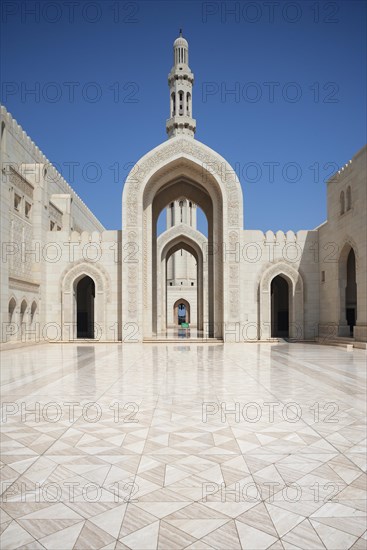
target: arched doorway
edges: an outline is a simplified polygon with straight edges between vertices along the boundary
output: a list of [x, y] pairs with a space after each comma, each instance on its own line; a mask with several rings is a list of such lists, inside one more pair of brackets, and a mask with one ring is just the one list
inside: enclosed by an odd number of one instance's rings
[[340, 302], [339, 325], [338, 336], [349, 337], [354, 337], [354, 330], [357, 320], [357, 273], [355, 249], [348, 243], [346, 243], [342, 250], [339, 260], [339, 290]]
[[[78, 317], [77, 313], [78, 307], [78, 290], [83, 291], [83, 285], [82, 280], [87, 277], [86, 282], [90, 279], [93, 283], [91, 290], [90, 303], [89, 311], [93, 312], [92, 324], [94, 333], [91, 337], [96, 340], [104, 339], [108, 339], [108, 323], [107, 316], [110, 299], [110, 278], [108, 273], [103, 267], [102, 263], [96, 264], [82, 260], [72, 265], [67, 267], [61, 275], [60, 280], [62, 307], [62, 315], [61, 319], [62, 333], [62, 340], [67, 341], [78, 339]], [[120, 331], [117, 332], [118, 339], [120, 339]], [[81, 286], [77, 289], [80, 282]]]
[[180, 325], [183, 323], [190, 323], [190, 304], [187, 300], [180, 298], [175, 303], [173, 307], [173, 316], [176, 325]]
[[357, 313], [357, 295], [356, 272], [356, 267], [355, 254], [353, 248], [350, 249], [347, 260], [347, 282], [345, 292], [345, 302], [346, 316], [347, 324], [349, 327], [350, 336], [353, 337], [354, 327], [356, 323]]
[[[221, 235], [221, 227], [219, 223], [217, 227], [214, 226], [214, 206], [213, 199], [207, 191], [196, 181], [191, 181], [186, 178], [181, 178], [169, 182], [163, 189], [158, 189], [151, 204], [152, 213], [151, 224], [151, 237], [152, 271], [150, 275], [152, 282], [152, 301], [151, 326], [153, 334], [159, 332], [158, 314], [159, 306], [158, 301], [157, 272], [159, 259], [157, 255], [157, 222], [160, 212], [166, 207], [167, 201], [171, 202], [176, 200], [183, 195], [197, 204], [205, 214], [208, 221], [208, 240], [209, 246], [207, 251], [208, 257], [208, 317], [206, 331], [209, 337], [214, 336], [220, 336], [222, 328], [222, 324], [220, 321], [223, 310], [220, 300], [214, 301], [214, 286], [221, 287], [222, 276], [221, 267], [219, 260], [221, 256], [221, 248], [219, 247], [214, 251], [214, 242], [215, 234]], [[177, 250], [182, 248], [187, 250], [184, 243], [179, 243]], [[221, 237], [217, 240], [221, 243]], [[223, 294], [218, 291], [220, 297]]]
[[297, 340], [304, 340], [304, 290], [303, 279], [301, 273], [285, 262], [279, 262], [268, 267], [263, 273], [260, 280], [259, 289], [259, 319], [260, 319], [258, 335], [259, 339], [268, 339], [273, 336], [286, 337]]
[[[207, 337], [207, 331], [209, 314], [208, 299], [208, 266], [206, 250], [207, 240], [205, 236], [198, 231], [183, 225], [182, 227], [178, 226], [173, 227], [161, 234], [157, 241], [157, 254], [158, 258], [156, 278], [157, 284], [158, 324], [159, 334], [167, 334], [167, 329], [171, 326], [177, 326], [177, 321], [173, 309], [176, 302], [184, 296], [188, 303], [190, 298], [190, 324]], [[179, 250], [184, 250], [193, 256], [196, 264], [196, 285], [192, 288], [193, 292], [186, 294], [183, 290], [182, 294], [168, 296], [167, 275], [167, 268], [170, 257]], [[185, 292], [190, 292], [187, 288]]]
[[86, 275], [79, 280], [76, 285], [76, 298], [77, 320], [77, 338], [87, 338], [94, 339], [94, 311], [95, 289], [95, 284], [92, 278]]
[[240, 277], [237, 260], [231, 254], [223, 262], [223, 251], [230, 249], [230, 241], [239, 242], [243, 226], [242, 207], [242, 190], [235, 172], [222, 157], [203, 144], [186, 136], [176, 136], [154, 149], [137, 162], [127, 178], [123, 192], [122, 241], [123, 249], [132, 253], [123, 264], [123, 279], [129, 282], [122, 290], [122, 319], [123, 335], [133, 325], [137, 327], [139, 340], [153, 338], [159, 331], [159, 314], [157, 284], [157, 269], [159, 261], [157, 246], [157, 221], [161, 211], [169, 204], [184, 197], [202, 210], [207, 220], [208, 232], [208, 243], [206, 251], [208, 270], [208, 319], [205, 327], [209, 337], [225, 338], [227, 324], [241, 320], [241, 294]]
[[280, 275], [278, 275], [271, 281], [271, 337], [289, 337], [289, 286], [287, 280]]

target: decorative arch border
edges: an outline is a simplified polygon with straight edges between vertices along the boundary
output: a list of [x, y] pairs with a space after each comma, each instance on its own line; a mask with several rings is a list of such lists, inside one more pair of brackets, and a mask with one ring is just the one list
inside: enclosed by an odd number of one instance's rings
[[359, 257], [358, 248], [354, 240], [351, 236], [347, 235], [343, 240], [339, 250], [338, 261], [339, 266], [341, 262], [341, 261], [346, 260], [349, 253], [349, 249], [347, 252], [347, 245], [351, 248], [353, 248], [355, 256], [356, 262], [356, 269], [357, 267], [357, 263], [359, 263]]
[[61, 332], [63, 341], [76, 340], [77, 333], [75, 281], [79, 279], [83, 276], [88, 276], [93, 279], [95, 286], [95, 298], [94, 319], [95, 331], [95, 340], [106, 339], [106, 305], [110, 300], [110, 279], [105, 269], [100, 265], [83, 260], [79, 260], [65, 269], [60, 278], [61, 298]]
[[241, 185], [234, 170], [223, 157], [202, 143], [191, 138], [180, 136], [169, 140], [161, 144], [146, 154], [137, 162], [128, 175], [123, 189], [122, 204], [123, 213], [122, 228], [126, 229], [138, 226], [138, 218], [139, 204], [143, 207], [143, 195], [146, 185], [154, 174], [172, 161], [180, 159], [186, 159], [196, 164], [201, 171], [205, 169], [214, 177], [222, 193], [222, 199], [228, 210], [228, 226], [243, 229], [243, 199]]
[[107, 301], [110, 301], [110, 279], [108, 274], [101, 264], [96, 265], [95, 263], [88, 262], [84, 260], [79, 260], [64, 270], [60, 278], [61, 282], [61, 288], [62, 292], [72, 291], [75, 280], [80, 276], [86, 275], [91, 277], [94, 281], [96, 286], [96, 292], [103, 290], [105, 292]]
[[293, 339], [304, 340], [304, 287], [303, 278], [300, 272], [291, 265], [283, 261], [279, 261], [265, 268], [260, 278], [259, 285], [259, 305], [260, 309], [259, 316], [259, 339], [267, 339], [271, 338], [271, 282], [277, 276], [282, 276], [287, 280], [289, 287], [289, 337]]
[[[241, 185], [234, 170], [224, 158], [201, 142], [187, 136], [178, 136], [170, 139], [149, 152], [138, 161], [128, 175], [123, 189], [122, 202], [122, 236], [123, 248], [128, 247], [137, 251], [139, 266], [123, 264], [123, 280], [129, 281], [122, 289], [122, 318], [123, 336], [132, 323], [137, 327], [137, 341], [150, 336], [152, 331], [152, 322], [151, 311], [154, 306], [149, 282], [149, 278], [156, 260], [153, 256], [149, 239], [152, 217], [151, 204], [160, 188], [156, 181], [158, 177], [163, 181], [171, 177], [171, 173], [181, 169], [182, 176], [196, 173], [195, 179], [205, 190], [213, 202], [213, 214], [215, 218], [213, 240], [224, 247], [229, 245], [229, 233], [235, 233], [237, 243], [243, 228], [243, 199]], [[224, 263], [217, 253], [213, 269], [216, 273], [214, 280], [222, 300], [214, 302], [217, 337], [221, 335], [224, 326], [227, 322], [238, 321], [240, 314], [241, 292], [239, 274], [235, 259]], [[230, 296], [236, 296], [235, 303], [229, 308]]]

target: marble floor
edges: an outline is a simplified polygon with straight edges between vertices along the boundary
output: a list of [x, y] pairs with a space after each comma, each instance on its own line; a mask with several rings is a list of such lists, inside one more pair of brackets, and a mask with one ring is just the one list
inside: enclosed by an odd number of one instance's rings
[[242, 549], [305, 549], [366, 549], [365, 412], [365, 351], [308, 344], [239, 344], [215, 345], [182, 343], [129, 345], [111, 344], [50, 344], [5, 351], [1, 354], [2, 412], [1, 549], [75, 549], [178, 549], [227, 550]]

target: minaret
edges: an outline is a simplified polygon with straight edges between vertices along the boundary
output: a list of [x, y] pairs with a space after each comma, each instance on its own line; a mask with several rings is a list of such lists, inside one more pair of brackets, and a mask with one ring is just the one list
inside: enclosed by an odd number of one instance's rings
[[193, 138], [196, 130], [196, 121], [192, 117], [192, 88], [194, 80], [194, 76], [188, 64], [188, 43], [182, 35], [182, 30], [180, 30], [180, 34], [173, 44], [174, 56], [174, 64], [168, 77], [168, 82], [170, 90], [170, 117], [166, 123], [166, 129], [167, 133], [170, 138], [180, 134], [190, 135]]

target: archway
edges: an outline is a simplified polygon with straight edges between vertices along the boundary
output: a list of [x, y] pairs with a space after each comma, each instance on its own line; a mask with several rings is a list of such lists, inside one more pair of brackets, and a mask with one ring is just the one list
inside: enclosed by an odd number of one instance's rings
[[223, 251], [230, 248], [230, 233], [234, 242], [240, 242], [240, 232], [243, 228], [241, 187], [235, 172], [222, 157], [206, 146], [190, 137], [176, 136], [154, 149], [137, 162], [127, 178], [123, 191], [122, 236], [124, 249], [136, 254], [123, 264], [123, 279], [129, 283], [122, 290], [123, 332], [127, 334], [133, 324], [137, 327], [139, 340], [151, 338], [158, 330], [157, 285], [156, 276], [158, 260], [157, 249], [157, 219], [160, 212], [170, 203], [183, 197], [199, 206], [208, 220], [208, 312], [209, 336], [221, 338], [225, 333], [225, 324], [242, 320], [240, 278], [236, 258], [230, 255], [223, 262]]
[[350, 243], [346, 243], [342, 250], [339, 260], [339, 289], [340, 303], [339, 326], [339, 336], [350, 337], [354, 337], [354, 329], [357, 319], [357, 279], [356, 256], [355, 251]]
[[14, 298], [15, 297], [12, 297], [9, 302], [8, 311], [8, 322], [10, 323], [14, 322], [14, 313], [16, 306], [16, 302]]
[[20, 315], [19, 319], [20, 319], [21, 339], [23, 341], [25, 334], [26, 330], [27, 322], [26, 314], [28, 306], [26, 301], [24, 298], [21, 303], [20, 310]]
[[289, 286], [287, 280], [279, 274], [271, 281], [271, 337], [289, 337]]
[[356, 267], [355, 254], [353, 249], [351, 249], [348, 256], [347, 263], [347, 274], [346, 297], [346, 315], [347, 323], [349, 327], [350, 331], [350, 335], [353, 336], [354, 328], [356, 323], [357, 313], [357, 294], [356, 271]]
[[30, 323], [32, 326], [35, 321], [35, 318], [37, 310], [37, 302], [34, 300], [32, 303], [31, 308]]
[[95, 284], [92, 278], [86, 275], [76, 283], [76, 299], [77, 321], [77, 338], [87, 338], [94, 339], [94, 311], [95, 289]]
[[[214, 234], [218, 234], [218, 241], [221, 242], [221, 232], [220, 227], [214, 227], [214, 210], [213, 199], [205, 189], [197, 181], [182, 178], [171, 180], [163, 189], [159, 189], [153, 199], [151, 204], [152, 218], [152, 242], [151, 246], [152, 254], [152, 271], [150, 275], [152, 282], [152, 304], [151, 325], [154, 335], [159, 331], [158, 317], [157, 286], [157, 280], [156, 276], [158, 259], [157, 258], [157, 240], [156, 225], [160, 211], [165, 207], [167, 202], [175, 201], [182, 195], [198, 204], [204, 212], [208, 221], [208, 242], [212, 250], [214, 249]], [[215, 251], [216, 254], [208, 254], [208, 325], [207, 332], [210, 337], [219, 336], [221, 332], [221, 325], [220, 320], [223, 310], [223, 304], [218, 300], [214, 301], [214, 285], [217, 284], [217, 289], [222, 288], [221, 278], [222, 279], [221, 267], [218, 260], [221, 253], [220, 247]], [[180, 248], [186, 249], [184, 245]]]
[[190, 303], [186, 300], [182, 298], [181, 298], [177, 300], [173, 306], [173, 316], [176, 325], [180, 325], [183, 323], [190, 323]]
[[[275, 320], [279, 325], [279, 319], [281, 322], [281, 336], [285, 337], [286, 333], [287, 310], [288, 312], [288, 336], [293, 339], [302, 340], [304, 337], [304, 289], [302, 275], [293, 267], [285, 262], [281, 261], [269, 266], [262, 275], [259, 284], [259, 318], [260, 318], [258, 339], [268, 339], [272, 337], [275, 326]], [[288, 290], [288, 307], [284, 296], [286, 287]], [[277, 302], [278, 306], [274, 309], [274, 298]], [[279, 302], [282, 308], [279, 311]], [[278, 316], [277, 311], [282, 313]]]
[[65, 341], [73, 340], [78, 338], [77, 331], [77, 284], [85, 277], [92, 279], [94, 284], [94, 304], [93, 311], [94, 333], [93, 338], [97, 340], [103, 339], [107, 339], [108, 335], [107, 330], [107, 309], [110, 298], [110, 278], [108, 273], [101, 264], [92, 263], [81, 260], [70, 267], [69, 266], [65, 269], [60, 278], [61, 299], [62, 303], [61, 316], [62, 338]]
[[186, 302], [189, 299], [184, 293], [174, 299], [173, 296], [168, 297], [167, 276], [167, 265], [172, 255], [181, 250], [184, 250], [193, 256], [196, 263], [196, 284], [193, 288], [193, 292], [186, 290], [186, 294], [189, 292], [193, 301], [195, 294], [195, 299], [190, 306], [190, 322], [203, 336], [207, 337], [208, 319], [209, 315], [208, 310], [208, 276], [207, 239], [202, 233], [186, 225], [181, 225], [173, 227], [161, 234], [157, 241], [157, 249], [158, 261], [156, 277], [157, 283], [158, 325], [159, 334], [163, 335], [167, 334], [167, 328], [171, 325], [175, 325], [172, 308], [177, 299], [185, 296]]

